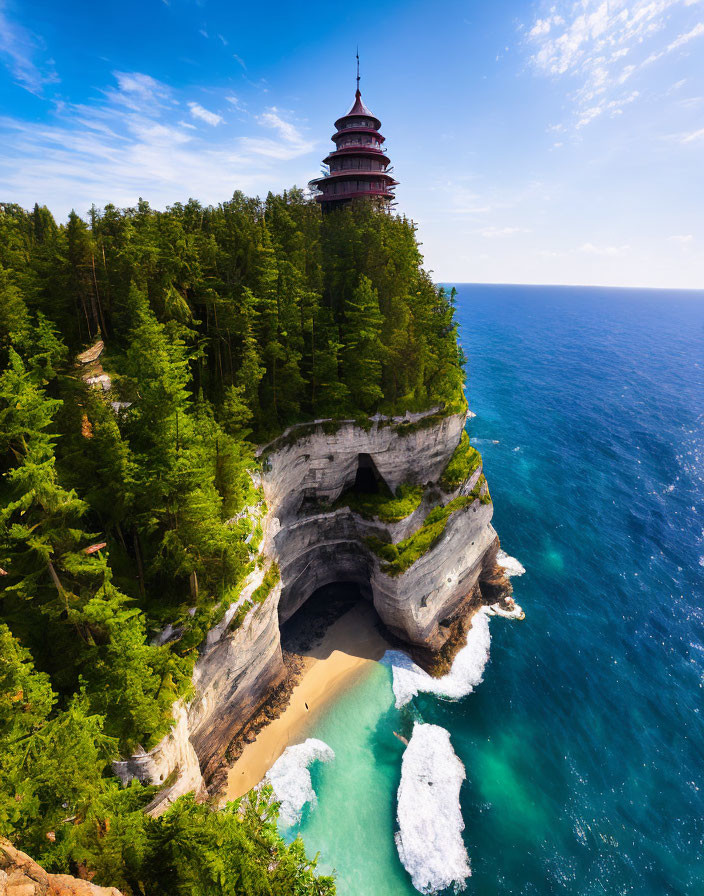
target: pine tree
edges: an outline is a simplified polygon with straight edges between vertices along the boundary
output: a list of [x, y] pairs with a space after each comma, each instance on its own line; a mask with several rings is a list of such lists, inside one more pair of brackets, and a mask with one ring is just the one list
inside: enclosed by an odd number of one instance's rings
[[379, 308], [378, 295], [369, 278], [362, 276], [350, 300], [346, 303], [345, 312], [343, 365], [344, 379], [350, 391], [351, 399], [355, 408], [364, 412], [373, 412], [383, 397], [381, 386], [381, 366], [384, 350], [381, 340], [381, 332], [383, 320]]

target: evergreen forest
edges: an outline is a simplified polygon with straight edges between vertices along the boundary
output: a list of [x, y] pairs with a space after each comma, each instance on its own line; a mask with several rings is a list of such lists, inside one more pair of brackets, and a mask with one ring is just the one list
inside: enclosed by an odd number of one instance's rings
[[[331, 894], [335, 882], [318, 874], [299, 841], [287, 846], [276, 831], [276, 806], [262, 793], [217, 811], [186, 796], [158, 819], [143, 812], [156, 790], [134, 782], [123, 789], [110, 770], [113, 760], [153, 746], [169, 729], [174, 700], [189, 697], [193, 667], [206, 633], [222, 616], [252, 567], [260, 528], [248, 510], [262, 501], [251, 475], [258, 465], [254, 450], [297, 422], [390, 416], [437, 407], [442, 414], [463, 407], [463, 358], [457, 342], [453, 294], [436, 287], [424, 270], [413, 222], [361, 201], [326, 215], [301, 191], [295, 189], [259, 200], [239, 194], [214, 208], [191, 201], [156, 212], [145, 201], [123, 211], [109, 205], [58, 225], [47, 208], [0, 205], [0, 833], [52, 870], [85, 875], [135, 896], [186, 894]], [[179, 634], [164, 644], [157, 636], [168, 624]]]

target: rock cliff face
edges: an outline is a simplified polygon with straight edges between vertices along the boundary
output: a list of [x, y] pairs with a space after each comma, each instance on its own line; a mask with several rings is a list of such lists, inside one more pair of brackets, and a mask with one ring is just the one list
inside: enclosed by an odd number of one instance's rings
[[[496, 571], [497, 536], [491, 525], [492, 504], [478, 498], [487, 487], [480, 484], [481, 466], [451, 494], [444, 493], [437, 484], [461, 438], [466, 414], [443, 416], [433, 411], [399, 420], [377, 419], [363, 427], [352, 421], [334, 424], [323, 422], [293, 428], [263, 450], [261, 480], [267, 508], [259, 566], [217, 628], [210, 633], [195, 670], [195, 698], [187, 707], [178, 706], [174, 729], [154, 750], [114, 766], [121, 778], [171, 784], [159, 796], [152, 807], [157, 812], [182, 793], [200, 788], [221, 762], [229, 743], [286, 675], [280, 644], [280, 627], [318, 588], [336, 582], [354, 582], [371, 602], [388, 630], [416, 650], [416, 656], [433, 656], [455, 637], [469, 603], [494, 602], [506, 588], [506, 580]], [[441, 535], [401, 575], [389, 575], [370, 542], [397, 543], [419, 529], [430, 510], [462, 496], [458, 509], [449, 516]], [[420, 506], [406, 518], [391, 524], [365, 518], [335, 501], [350, 491], [380, 488], [394, 492], [402, 483], [424, 487]], [[278, 564], [280, 580], [261, 603], [256, 603], [256, 590], [272, 563]]]
[[7, 840], [0, 838], [0, 896], [121, 896], [120, 891], [112, 887], [105, 888], [93, 884], [88, 881], [61, 874], [49, 874], [29, 856], [13, 847]]

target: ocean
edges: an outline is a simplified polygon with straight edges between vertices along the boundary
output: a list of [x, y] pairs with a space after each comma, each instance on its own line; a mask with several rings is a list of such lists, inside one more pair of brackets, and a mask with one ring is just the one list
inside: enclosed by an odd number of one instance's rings
[[310, 734], [333, 747], [336, 759], [311, 770], [318, 804], [306, 809], [299, 828], [309, 854], [321, 851], [320, 868], [337, 871], [340, 896], [410, 896], [416, 892], [395, 850], [396, 798], [404, 747], [393, 732], [409, 735], [415, 720], [444, 727], [467, 773], [460, 792], [465, 844], [473, 872], [465, 887], [468, 894], [598, 894], [704, 894], [704, 688], [704, 293], [555, 287], [463, 285], [457, 286], [461, 340], [469, 357], [467, 393], [475, 417], [468, 422], [469, 435], [482, 454], [495, 508], [494, 521], [505, 551], [523, 563], [525, 574], [512, 580], [526, 620], [490, 619], [490, 659], [474, 692], [456, 702], [422, 693], [401, 709], [395, 709], [389, 668], [379, 665], [366, 672], [319, 718]]

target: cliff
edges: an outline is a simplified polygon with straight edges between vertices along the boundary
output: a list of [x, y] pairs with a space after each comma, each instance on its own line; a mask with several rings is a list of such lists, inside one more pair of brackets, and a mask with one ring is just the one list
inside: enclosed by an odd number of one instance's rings
[[[291, 428], [261, 451], [261, 484], [266, 504], [258, 565], [220, 624], [209, 634], [194, 672], [195, 696], [188, 706], [178, 705], [173, 731], [153, 750], [114, 765], [123, 782], [133, 777], [158, 784], [170, 780], [151, 808], [159, 812], [184, 791], [201, 789], [223, 760], [228, 745], [286, 677], [279, 629], [317, 589], [334, 582], [356, 583], [362, 596], [371, 601], [387, 630], [406, 645], [418, 661], [429, 667], [449, 660], [461, 642], [473, 609], [510, 595], [510, 585], [495, 564], [499, 541], [491, 523], [493, 509], [478, 454], [471, 472], [449, 491], [443, 475], [459, 446], [467, 414], [444, 415], [435, 410], [402, 418], [374, 418], [366, 423], [321, 421]], [[380, 495], [391, 497], [400, 489], [415, 496], [406, 515], [388, 522], [395, 514], [373, 514]]]
[[0, 837], [0, 896], [122, 896], [119, 890], [111, 887], [101, 887], [84, 880], [61, 874], [49, 874], [29, 856], [12, 846], [9, 841]]

